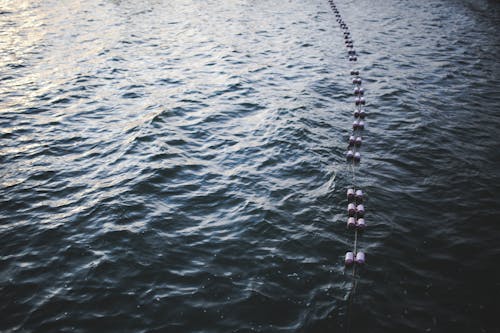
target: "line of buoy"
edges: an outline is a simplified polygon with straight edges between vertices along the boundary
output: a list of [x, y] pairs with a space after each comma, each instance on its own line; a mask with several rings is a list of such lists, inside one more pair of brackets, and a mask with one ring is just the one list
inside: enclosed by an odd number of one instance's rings
[[[355, 108], [353, 116], [352, 133], [349, 137], [346, 158], [349, 164], [352, 168], [352, 187], [347, 189], [347, 229], [354, 231], [353, 249], [345, 254], [344, 262], [345, 266], [360, 265], [366, 264], [366, 256], [364, 252], [357, 249], [358, 234], [366, 229], [364, 198], [364, 194], [362, 190], [357, 187], [355, 174], [356, 168], [361, 163], [361, 148], [363, 140], [362, 133], [365, 127], [365, 119], [367, 115], [363, 107], [366, 103], [364, 96], [365, 90], [361, 87], [362, 83], [359, 70], [353, 68], [350, 73], [354, 87], [353, 91]], [[343, 20], [338, 9], [332, 0], [328, 0], [338, 23], [343, 32], [344, 40], [347, 50], [348, 60], [353, 63], [357, 63], [358, 57], [351, 34], [347, 25]]]

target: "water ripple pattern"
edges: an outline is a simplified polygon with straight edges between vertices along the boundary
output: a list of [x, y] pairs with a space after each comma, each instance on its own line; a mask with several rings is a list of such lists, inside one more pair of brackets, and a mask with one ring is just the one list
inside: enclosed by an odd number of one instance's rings
[[[0, 8], [0, 332], [318, 332], [343, 331], [352, 279], [344, 271], [342, 256], [353, 240], [344, 230], [345, 193], [350, 180], [345, 168], [345, 145], [351, 123], [352, 86], [342, 38], [326, 0], [288, 1], [134, 1], [124, 0], [54, 1], [2, 0]], [[499, 238], [500, 151], [497, 137], [500, 69], [498, 65], [500, 6], [493, 1], [431, 0], [427, 2], [339, 0], [337, 4], [362, 48], [358, 63], [370, 89], [370, 121], [378, 125], [365, 129], [370, 149], [364, 152], [361, 182], [370, 197], [370, 232], [363, 236], [371, 264], [360, 278], [353, 309], [360, 320], [352, 323], [352, 332], [495, 332], [499, 275], [496, 264], [500, 259]]]

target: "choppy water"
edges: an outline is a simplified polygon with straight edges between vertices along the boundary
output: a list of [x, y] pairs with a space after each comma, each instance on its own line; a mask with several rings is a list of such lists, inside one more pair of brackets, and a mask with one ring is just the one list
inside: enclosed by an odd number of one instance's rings
[[[352, 88], [342, 35], [327, 1], [164, 1], [33, 1], [1, 0], [0, 13], [0, 330], [7, 332], [343, 332], [347, 327], [352, 277], [344, 271], [342, 257], [353, 239], [345, 230], [345, 189], [351, 179], [344, 160], [345, 144], [352, 118]], [[337, 4], [354, 37], [365, 82], [368, 118], [363, 161], [357, 179], [367, 194], [367, 229], [359, 244], [367, 253], [368, 265], [359, 275], [351, 311], [351, 332], [498, 332], [497, 312], [500, 305], [499, 241], [500, 149], [499, 130], [500, 78], [500, 5], [497, 1], [437, 0], [422, 1], [338, 0]]]

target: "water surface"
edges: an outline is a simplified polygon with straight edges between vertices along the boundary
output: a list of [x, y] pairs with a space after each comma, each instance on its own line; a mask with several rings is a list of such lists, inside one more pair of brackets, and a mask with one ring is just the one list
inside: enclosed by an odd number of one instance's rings
[[343, 157], [354, 108], [348, 63], [341, 32], [327, 1], [127, 1], [2, 1], [0, 12], [0, 331], [34, 332], [340, 332], [364, 332], [496, 332], [500, 290], [499, 205], [500, 185], [499, 100], [500, 5], [495, 1], [439, 0], [335, 1], [355, 40], [366, 93], [368, 115], [363, 160], [356, 179], [367, 194], [367, 230], [358, 243], [367, 254], [368, 264], [354, 279], [343, 267], [342, 256], [352, 245], [352, 235], [345, 230], [345, 190], [352, 180]]

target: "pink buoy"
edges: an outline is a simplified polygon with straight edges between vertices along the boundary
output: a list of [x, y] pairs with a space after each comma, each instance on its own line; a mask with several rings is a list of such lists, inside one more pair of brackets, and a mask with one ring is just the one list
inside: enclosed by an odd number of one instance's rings
[[352, 150], [348, 150], [346, 154], [347, 161], [348, 160], [349, 160], [353, 159], [354, 155], [354, 154]]
[[361, 156], [359, 152], [355, 152], [353, 158], [355, 162], [359, 163], [361, 159]]
[[363, 252], [358, 252], [356, 255], [355, 262], [356, 264], [360, 264], [361, 265], [365, 264], [365, 253]]
[[347, 252], [346, 251], [345, 258], [345, 265], [348, 266], [352, 265], [354, 261], [354, 256], [353, 252], [349, 252], [351, 251]]
[[349, 203], [348, 206], [348, 214], [351, 218], [352, 217], [354, 216], [356, 212], [356, 208], [355, 204], [351, 203]]
[[364, 230], [366, 228], [366, 224], [364, 218], [360, 218], [358, 219], [357, 219], [356, 223], [356, 227], [361, 230]]
[[347, 228], [352, 229], [356, 227], [356, 219], [353, 217], [349, 217], [347, 221]]
[[360, 147], [362, 144], [362, 138], [360, 137], [356, 137], [354, 144], [356, 147]]
[[355, 144], [355, 139], [356, 139], [354, 136], [350, 136], [349, 139], [349, 146], [351, 146]]
[[360, 204], [356, 206], [356, 213], [358, 216], [359, 217], [363, 217], [365, 213], [364, 205]]
[[349, 202], [353, 201], [355, 198], [355, 193], [354, 189], [350, 188], [348, 189], [347, 190], [347, 198]]
[[361, 191], [363, 190], [356, 190], [354, 195], [355, 197], [356, 202], [360, 203], [363, 202], [364, 196], [363, 192]]

